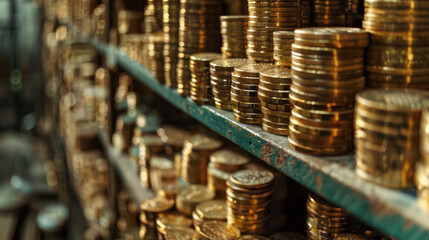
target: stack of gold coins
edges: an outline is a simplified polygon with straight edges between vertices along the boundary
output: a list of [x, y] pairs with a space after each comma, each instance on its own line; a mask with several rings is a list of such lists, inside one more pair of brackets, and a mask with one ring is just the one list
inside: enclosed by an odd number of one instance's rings
[[422, 91], [388, 90], [374, 90], [363, 91], [357, 94], [356, 98], [355, 119], [355, 141], [356, 171], [359, 176], [367, 180], [386, 186], [398, 188], [410, 187], [414, 186], [414, 175], [416, 162], [420, 157], [419, 147], [420, 141], [419, 137], [423, 100], [429, 96], [428, 94]]
[[306, 240], [308, 239], [304, 236], [300, 234], [292, 232], [282, 232], [274, 234], [269, 237], [270, 240]]
[[163, 83], [164, 81], [164, 61], [163, 54], [164, 40], [164, 36], [163, 32], [159, 32], [157, 33], [151, 34], [148, 39], [148, 57], [149, 63], [148, 61], [149, 66], [148, 67], [154, 76], [159, 82]]
[[415, 181], [417, 187], [417, 191], [418, 203], [421, 209], [427, 214], [429, 214], [429, 109], [428, 103], [426, 100], [422, 103], [424, 108], [422, 112], [422, 116], [420, 128], [420, 148], [421, 158], [420, 162], [418, 162], [416, 166]]
[[153, 6], [154, 12], [154, 16], [156, 21], [156, 25], [160, 28], [158, 29], [162, 29], [163, 23], [163, 0], [148, 0], [147, 2], [148, 6]]
[[211, 220], [213, 221], [207, 221], [203, 222], [197, 230], [198, 236], [199, 236], [198, 240], [217, 240], [221, 239], [228, 240], [232, 240], [236, 239], [240, 237], [240, 231], [237, 227], [232, 224], [231, 224], [221, 221]]
[[193, 220], [193, 222], [195, 229], [198, 229], [201, 224], [205, 221], [215, 220], [222, 221], [226, 222], [227, 213], [227, 209], [226, 202], [223, 200], [210, 200], [212, 201], [203, 202], [197, 205], [195, 209], [192, 214]]
[[248, 64], [255, 63], [254, 61], [242, 58], [230, 58], [232, 59], [217, 60], [210, 62], [210, 73], [212, 92], [214, 99], [216, 107], [223, 110], [232, 110], [230, 91], [231, 89], [231, 75], [234, 70], [234, 67], [236, 67]]
[[342, 26], [346, 26], [347, 21], [346, 20], [346, 15], [347, 1], [339, 0], [314, 0], [313, 13], [313, 22], [316, 26], [337, 27]]
[[271, 211], [271, 200], [273, 189], [274, 175], [266, 170], [252, 169], [237, 171], [229, 177], [227, 184], [228, 186], [227, 191], [227, 222], [236, 225], [242, 233], [253, 234], [259, 234], [263, 235], [267, 229], [267, 224], [269, 220]]
[[157, 215], [164, 212], [168, 211], [174, 207], [174, 201], [163, 198], [158, 196], [158, 197], [151, 198], [145, 201], [141, 206], [141, 210], [143, 211], [140, 216], [140, 220], [142, 224], [139, 231], [140, 239], [156, 240], [158, 239], [157, 222]]
[[261, 103], [262, 121], [262, 130], [275, 134], [284, 135], [288, 135], [289, 131], [289, 118], [291, 114], [291, 109], [292, 107], [289, 101], [289, 95], [290, 85], [292, 84], [291, 71], [289, 68], [281, 67], [273, 67], [260, 72], [260, 79], [258, 87], [258, 96]]
[[200, 203], [212, 200], [215, 196], [215, 193], [204, 185], [189, 185], [181, 190], [177, 196], [176, 199], [176, 209], [181, 213], [187, 216], [191, 216], [197, 205]]
[[144, 32], [148, 34], [157, 32], [160, 30], [162, 30], [162, 26], [160, 25], [158, 25], [157, 20], [155, 14], [155, 8], [154, 4], [147, 4], [144, 11]]
[[189, 138], [184, 142], [184, 147], [182, 153], [182, 164], [181, 168], [182, 172], [181, 176], [183, 180], [187, 183], [192, 184], [206, 184], [207, 180], [207, 173], [206, 171], [210, 156], [213, 152], [217, 150], [222, 146], [222, 142], [218, 140], [205, 135], [200, 134], [196, 134]]
[[231, 16], [220, 16], [221, 25], [222, 43], [221, 51], [224, 58], [246, 58], [247, 39], [246, 39], [248, 24], [248, 19], [249, 19], [248, 15], [235, 15]]
[[311, 5], [309, 0], [297, 0], [293, 1], [287, 0], [275, 0], [272, 4], [272, 17], [274, 20], [274, 26], [279, 30], [285, 30], [289, 31], [293, 30], [298, 27], [306, 27], [310, 26], [311, 22]]
[[313, 194], [310, 194], [307, 203], [307, 235], [308, 239], [312, 240], [329, 239], [333, 239], [340, 234], [345, 233], [350, 233], [356, 230], [359, 226], [356, 220], [355, 220], [347, 213], [342, 209]]
[[193, 240], [198, 239], [198, 235], [194, 229], [185, 227], [174, 227], [174, 228], [167, 230], [167, 232], [164, 237], [165, 240]]
[[293, 83], [290, 88], [289, 98], [294, 107], [290, 118], [289, 129], [289, 144], [294, 150], [313, 155], [336, 155], [348, 152], [353, 148], [353, 109], [355, 97], [355, 93], [364, 88], [365, 84], [363, 65], [363, 55], [368, 42], [368, 36], [364, 30], [355, 28], [307, 28], [295, 30], [295, 41], [292, 45], [292, 75]]
[[167, 231], [172, 229], [175, 227], [188, 227], [186, 228], [192, 227], [192, 223], [193, 223], [191, 219], [184, 216], [178, 213], [165, 213], [163, 214], [159, 214], [156, 221], [158, 233], [160, 237], [157, 239], [164, 239], [167, 232]]
[[150, 160], [150, 181], [152, 189], [156, 191], [160, 191], [162, 187], [163, 186], [168, 183], [173, 183], [177, 181], [178, 177], [174, 168], [174, 160], [166, 156], [158, 155], [156, 156], [152, 156]]
[[177, 195], [181, 190], [183, 188], [178, 181], [176, 182], [172, 182], [164, 184], [158, 192], [159, 195], [165, 198], [175, 200], [175, 199]]
[[150, 161], [151, 157], [163, 151], [164, 147], [162, 140], [156, 135], [146, 136], [142, 137], [138, 143], [139, 145], [139, 153], [138, 168], [138, 172], [140, 179], [142, 185], [150, 187], [151, 186], [150, 177]]
[[136, 11], [122, 10], [118, 12], [118, 23], [117, 21], [118, 27], [118, 33], [121, 34], [126, 34], [141, 33], [141, 22], [143, 18], [143, 13]]
[[221, 199], [225, 199], [226, 195], [227, 181], [229, 177], [232, 173], [241, 169], [251, 160], [249, 158], [229, 149], [225, 149], [217, 151], [210, 156], [210, 162], [207, 169], [207, 186], [211, 189], [216, 192], [216, 198]]
[[190, 60], [191, 81], [190, 84], [190, 97], [194, 103], [199, 105], [210, 104], [213, 102], [210, 81], [210, 61], [221, 59], [223, 56], [219, 53], [198, 53], [191, 55]]
[[177, 88], [176, 73], [178, 53], [177, 49], [178, 47], [179, 16], [180, 12], [180, 0], [163, 0], [163, 24], [164, 38], [165, 42], [163, 51], [164, 61], [164, 75], [166, 85], [172, 88]]
[[252, 124], [261, 124], [261, 105], [258, 96], [259, 73], [264, 70], [273, 66], [273, 65], [265, 63], [260, 63], [256, 64], [252, 64], [236, 67], [232, 74], [231, 89], [231, 100], [234, 118], [238, 121], [243, 123]]
[[292, 44], [294, 41], [294, 32], [292, 31], [275, 31], [273, 34], [273, 40], [274, 48], [273, 57], [276, 65], [288, 67], [292, 66], [291, 65], [292, 58], [291, 55], [291, 48]]
[[179, 33], [179, 50], [177, 69], [177, 90], [180, 95], [185, 96], [190, 96], [190, 79], [191, 79], [189, 67], [190, 61], [190, 56], [195, 53], [202, 52], [214, 52], [219, 51], [220, 45], [220, 20], [219, 18], [222, 12], [222, 1], [192, 0], [181, 0], [181, 6], [179, 24], [180, 22]]
[[364, 19], [362, 25], [370, 34], [370, 45], [366, 53], [366, 72], [369, 86], [379, 88], [398, 88], [429, 89], [429, 62], [426, 57], [429, 51], [427, 44], [427, 37], [429, 34], [429, 7], [427, 1], [396, 1], [366, 0]]

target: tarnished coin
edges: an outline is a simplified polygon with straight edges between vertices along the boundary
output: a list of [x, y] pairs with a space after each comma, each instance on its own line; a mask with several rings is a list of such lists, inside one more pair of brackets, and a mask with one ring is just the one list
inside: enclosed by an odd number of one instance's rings
[[255, 169], [246, 169], [248, 170], [243, 170], [236, 172], [230, 176], [229, 180], [235, 184], [242, 187], [247, 188], [262, 188], [268, 186], [272, 184], [274, 180], [274, 175], [270, 172], [265, 170]]
[[233, 225], [220, 221], [206, 221], [201, 224], [198, 230], [198, 233], [203, 237], [210, 240], [232, 240], [236, 239], [240, 237], [240, 231], [238, 228]]
[[218, 168], [225, 170], [237, 170], [242, 166], [248, 163], [249, 162], [249, 158], [243, 155], [231, 150], [227, 149], [223, 150], [220, 150], [214, 153], [210, 156], [210, 161], [214, 163]]

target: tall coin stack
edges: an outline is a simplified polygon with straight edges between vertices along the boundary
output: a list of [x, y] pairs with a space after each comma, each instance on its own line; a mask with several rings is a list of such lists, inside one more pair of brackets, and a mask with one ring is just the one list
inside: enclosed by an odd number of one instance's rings
[[180, 22], [179, 33], [179, 40], [177, 72], [177, 90], [180, 95], [185, 96], [190, 96], [190, 84], [191, 74], [189, 68], [190, 60], [190, 56], [195, 53], [202, 52], [214, 52], [219, 51], [220, 45], [220, 20], [219, 18], [222, 12], [222, 2], [220, 1], [181, 0], [181, 6], [179, 24]]
[[231, 99], [230, 90], [231, 92], [231, 75], [234, 70], [234, 67], [236, 67], [248, 64], [255, 63], [254, 61], [242, 58], [230, 58], [232, 59], [216, 60], [210, 62], [210, 73], [212, 92], [214, 98], [215, 106], [220, 109], [225, 110], [232, 110]]
[[264, 70], [273, 66], [273, 65], [265, 63], [259, 63], [257, 64], [252, 64], [236, 67], [232, 74], [231, 89], [231, 99], [234, 118], [238, 121], [243, 123], [252, 124], [261, 124], [261, 116], [262, 118], [261, 109], [261, 105], [258, 96], [259, 73]]
[[347, 1], [341, 0], [314, 0], [313, 12], [313, 22], [316, 26], [335, 27], [346, 26], [347, 22], [346, 14], [347, 6]]
[[210, 201], [203, 202], [199, 204], [198, 204], [192, 214], [193, 220], [193, 222], [195, 229], [198, 229], [201, 224], [205, 221], [216, 220], [220, 221], [224, 221], [226, 222], [227, 213], [227, 209], [226, 202], [223, 200], [212, 200]]
[[396, 188], [413, 187], [414, 183], [415, 164], [420, 158], [420, 154], [419, 150], [420, 144], [419, 134], [423, 99], [429, 96], [427, 93], [414, 90], [407, 91], [401, 90], [378, 90], [374, 89], [360, 92], [356, 95], [355, 121], [356, 171], [358, 176], [370, 181], [383, 185]]
[[187, 216], [191, 216], [197, 205], [203, 202], [210, 201], [215, 197], [215, 193], [205, 186], [203, 185], [189, 185], [181, 190], [176, 197], [176, 209], [181, 213]]
[[306, 27], [310, 26], [311, 22], [311, 7], [310, 0], [276, 0], [272, 2], [272, 16], [274, 20], [274, 26], [279, 30], [283, 30], [292, 31], [298, 27]]
[[307, 235], [308, 239], [313, 240], [333, 240], [339, 235], [343, 233], [350, 233], [356, 230], [358, 227], [357, 221], [355, 220], [347, 213], [342, 209], [313, 194], [309, 194], [307, 202]]
[[293, 83], [290, 88], [289, 96], [293, 107], [289, 125], [289, 145], [296, 151], [314, 155], [339, 155], [350, 151], [353, 146], [353, 110], [355, 93], [364, 88], [365, 84], [363, 65], [363, 55], [368, 42], [368, 36], [364, 30], [355, 28], [306, 28], [295, 30], [295, 41], [292, 45], [292, 75]]
[[210, 61], [216, 60], [222, 58], [222, 54], [218, 53], [198, 53], [191, 55], [190, 60], [191, 81], [190, 84], [190, 97], [194, 103], [199, 104], [197, 105], [212, 104], [213, 102], [210, 81]]
[[174, 207], [174, 201], [163, 198], [159, 196], [145, 200], [141, 206], [141, 210], [143, 211], [140, 216], [140, 220], [142, 224], [139, 233], [141, 239], [154, 240], [158, 240], [157, 221], [157, 215], [163, 212], [166, 212]]
[[274, 48], [273, 57], [276, 65], [281, 66], [290, 67], [291, 65], [292, 58], [291, 53], [291, 48], [292, 44], [294, 41], [294, 32], [292, 31], [275, 31], [273, 34], [273, 40]]
[[272, 173], [265, 170], [253, 169], [249, 169], [236, 172], [229, 177], [227, 184], [228, 184], [227, 193], [227, 222], [238, 227], [242, 233], [249, 234], [265, 234], [270, 217], [271, 207], [271, 198], [273, 190], [274, 176]]
[[289, 135], [289, 119], [292, 107], [289, 101], [289, 91], [292, 83], [291, 72], [290, 68], [280, 67], [273, 67], [260, 72], [260, 78], [258, 88], [258, 97], [261, 103], [262, 121], [262, 129], [267, 132], [282, 135]]
[[171, 88], [177, 88], [176, 74], [177, 75], [176, 71], [178, 58], [178, 40], [179, 24], [180, 4], [180, 0], [163, 0], [163, 24], [164, 40], [165, 40], [163, 52], [164, 60], [164, 71], [165, 84]]
[[424, 101], [423, 104], [422, 118], [420, 128], [420, 146], [421, 160], [417, 163], [416, 167], [415, 182], [417, 187], [417, 191], [418, 203], [421, 209], [427, 214], [429, 214], [429, 108], [428, 101]]
[[246, 54], [247, 40], [246, 38], [247, 32], [249, 15], [235, 15], [233, 16], [220, 16], [221, 25], [222, 43], [221, 51], [224, 58], [246, 58]]
[[400, 88], [429, 89], [429, 63], [428, 59], [429, 49], [427, 38], [429, 34], [429, 4], [425, 1], [396, 1], [366, 0], [364, 19], [362, 25], [370, 34], [370, 45], [367, 51], [366, 58], [366, 68], [368, 83], [369, 86], [379, 88]]
[[154, 76], [159, 82], [163, 83], [164, 81], [164, 60], [163, 56], [164, 38], [164, 34], [161, 32], [157, 32], [159, 33], [154, 33], [149, 36], [148, 41], [148, 57], [149, 61], [148, 62], [149, 66], [148, 66]]

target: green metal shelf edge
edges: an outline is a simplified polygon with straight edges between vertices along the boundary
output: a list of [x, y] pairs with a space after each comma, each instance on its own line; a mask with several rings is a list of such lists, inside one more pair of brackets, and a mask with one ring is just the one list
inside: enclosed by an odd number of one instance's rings
[[231, 112], [220, 110], [212, 106], [198, 106], [189, 99], [179, 96], [177, 92], [159, 83], [145, 67], [132, 60], [117, 48], [103, 44], [94, 39], [89, 41], [110, 60], [117, 63], [137, 79], [174, 105], [233, 142], [311, 190], [343, 208], [367, 224], [387, 234], [400, 239], [413, 240], [429, 239], [429, 217], [418, 208], [415, 195], [401, 191], [389, 189], [360, 179], [354, 172], [354, 159], [352, 155], [336, 157], [316, 157], [298, 153], [290, 148], [286, 137], [274, 135], [263, 131], [260, 127], [239, 123], [233, 119]]

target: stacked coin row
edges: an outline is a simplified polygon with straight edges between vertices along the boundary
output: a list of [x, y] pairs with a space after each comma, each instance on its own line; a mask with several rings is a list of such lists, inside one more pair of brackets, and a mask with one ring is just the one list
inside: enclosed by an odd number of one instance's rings
[[294, 41], [294, 32], [292, 31], [275, 31], [273, 34], [273, 40], [274, 48], [273, 57], [276, 65], [288, 67], [292, 66], [291, 65], [291, 48], [292, 44]]
[[274, 26], [278, 28], [278, 30], [283, 30], [292, 31], [298, 27], [306, 27], [310, 26], [311, 22], [311, 5], [309, 0], [275, 0], [272, 4], [272, 16], [274, 20]]
[[229, 239], [238, 239], [240, 236], [240, 230], [235, 226], [222, 221], [212, 220], [211, 221], [207, 221], [203, 222], [197, 230], [198, 236], [199, 237], [194, 239], [204, 240], [208, 240]]
[[164, 237], [165, 240], [178, 240], [182, 239], [189, 240], [198, 239], [198, 235], [196, 231], [194, 229], [186, 227], [175, 227], [168, 230], [167, 231]]
[[210, 82], [210, 61], [216, 60], [222, 58], [222, 54], [218, 53], [198, 53], [191, 55], [190, 60], [191, 81], [190, 84], [190, 97], [194, 103], [201, 105], [213, 103], [211, 87]]
[[295, 150], [314, 155], [336, 155], [348, 152], [353, 148], [353, 110], [355, 93], [365, 87], [365, 80], [363, 74], [363, 56], [365, 47], [368, 43], [368, 36], [364, 30], [355, 28], [305, 28], [295, 30], [295, 41], [292, 47], [292, 73], [293, 83], [290, 88], [290, 100], [294, 107], [290, 118], [289, 131], [289, 145]]
[[189, 185], [180, 191], [176, 198], [176, 209], [182, 214], [186, 216], [191, 216], [197, 205], [203, 202], [209, 201], [214, 199], [215, 193], [204, 185]]
[[227, 191], [227, 222], [238, 227], [242, 233], [259, 234], [263, 235], [267, 229], [267, 225], [270, 217], [271, 209], [271, 198], [273, 190], [274, 175], [266, 170], [252, 169], [237, 171], [229, 177], [227, 184], [228, 186]]
[[178, 38], [179, 24], [180, 4], [180, 0], [163, 0], [163, 24], [164, 40], [165, 40], [163, 52], [164, 60], [164, 76], [166, 85], [172, 88], [176, 88], [177, 84], [176, 77], [177, 73], [176, 73], [178, 53]]
[[246, 54], [247, 42], [246, 38], [248, 25], [248, 21], [249, 17], [246, 15], [237, 15], [233, 16], [220, 16], [221, 25], [222, 43], [221, 51], [224, 58], [246, 58]]
[[273, 64], [261, 63], [252, 64], [236, 67], [232, 75], [231, 90], [231, 99], [234, 118], [238, 121], [243, 123], [252, 124], [261, 124], [262, 119], [261, 106], [258, 96], [259, 73], [264, 70], [273, 67]]
[[254, 61], [242, 58], [230, 58], [232, 59], [217, 60], [210, 62], [210, 73], [212, 92], [214, 99], [216, 107], [223, 110], [232, 110], [231, 99], [230, 90], [231, 92], [231, 85], [232, 73], [235, 67], [241, 66], [247, 64], [254, 63]]
[[155, 17], [156, 25], [159, 29], [162, 29], [163, 25], [163, 0], [148, 0], [147, 2], [148, 6], [153, 6], [154, 15], [153, 16]]
[[140, 183], [144, 186], [150, 187], [151, 186], [150, 178], [151, 180], [150, 173], [150, 161], [151, 157], [156, 155], [164, 150], [164, 146], [162, 141], [159, 136], [153, 135], [145, 136], [138, 139], [138, 141], [134, 144], [139, 146], [138, 155], [139, 153], [138, 162], [138, 174], [140, 179]]
[[157, 220], [156, 221], [158, 234], [159, 238], [157, 239], [164, 239], [168, 231], [173, 229], [177, 227], [184, 227], [188, 228], [192, 227], [192, 220], [176, 212], [172, 212], [174, 213], [164, 213], [158, 214]]
[[428, 56], [429, 50], [427, 46], [427, 35], [429, 35], [429, 6], [426, 2], [418, 1], [387, 1], [376, 0], [372, 1], [365, 1], [365, 10], [364, 19], [362, 26], [370, 32], [370, 45], [367, 51], [366, 60], [366, 66], [368, 85], [372, 87], [387, 88], [406, 88], [425, 89], [429, 88], [428, 82], [429, 78], [429, 65]]
[[143, 18], [144, 24], [144, 31], [146, 34], [155, 33], [161, 30], [162, 30], [162, 26], [158, 24], [155, 14], [155, 8], [154, 4], [147, 4], [149, 5], [145, 6], [144, 15], [144, 20]]
[[148, 62], [149, 66], [148, 67], [154, 76], [159, 82], [164, 83], [164, 58], [163, 54], [164, 42], [164, 34], [161, 32], [160, 32], [149, 35], [148, 42]]
[[205, 221], [209, 221], [213, 220], [222, 221], [226, 222], [227, 210], [226, 202], [223, 200], [213, 200], [204, 202], [198, 204], [192, 214], [193, 220], [193, 222], [195, 229], [198, 229], [201, 224]]
[[161, 155], [156, 155], [158, 156], [152, 156], [150, 160], [150, 182], [153, 190], [157, 192], [161, 190], [161, 189], [164, 185], [169, 183], [173, 183], [177, 181], [178, 177], [174, 168], [174, 163], [172, 159], [170, 157]]
[[275, 134], [284, 135], [288, 135], [289, 131], [289, 118], [291, 114], [291, 105], [289, 101], [289, 95], [290, 85], [292, 84], [291, 71], [289, 68], [281, 67], [273, 67], [260, 72], [260, 76], [258, 88], [258, 97], [261, 103], [262, 121], [262, 130]]
[[346, 26], [347, 21], [346, 20], [346, 15], [347, 1], [339, 0], [314, 0], [313, 12], [313, 18], [314, 16], [313, 22], [316, 26], [337, 27], [342, 26]]
[[141, 206], [141, 210], [143, 211], [140, 215], [140, 220], [142, 224], [139, 233], [140, 239], [156, 240], [158, 239], [157, 220], [157, 215], [163, 212], [168, 211], [174, 207], [174, 201], [168, 200], [164, 198], [160, 197], [156, 197], [145, 200]]
[[191, 74], [189, 68], [190, 60], [190, 56], [195, 53], [202, 52], [215, 52], [219, 50], [220, 46], [220, 16], [222, 12], [222, 1], [217, 1], [181, 0], [181, 6], [179, 22], [179, 40], [177, 72], [177, 90], [180, 95], [185, 96], [190, 96], [190, 84]]
[[363, 178], [386, 186], [398, 188], [405, 187], [410, 187], [414, 185], [414, 171], [416, 162], [420, 157], [419, 147], [420, 139], [419, 137], [422, 106], [423, 99], [429, 96], [426, 93], [418, 91], [390, 90], [368, 90], [358, 93], [356, 99], [355, 129], [356, 163], [356, 171], [358, 175]]

